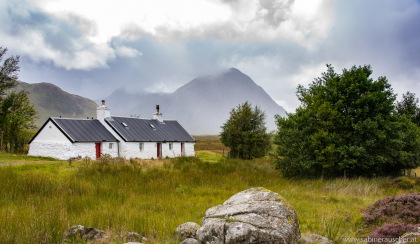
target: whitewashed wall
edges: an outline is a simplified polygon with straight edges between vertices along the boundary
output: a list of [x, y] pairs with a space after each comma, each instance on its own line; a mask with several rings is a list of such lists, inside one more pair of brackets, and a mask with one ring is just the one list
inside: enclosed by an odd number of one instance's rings
[[[103, 155], [106, 154], [110, 155], [112, 157], [119, 157], [119, 143], [117, 142], [102, 142], [101, 149], [101, 151]], [[112, 144], [112, 148], [109, 148], [109, 145]], [[96, 151], [95, 152], [95, 158], [96, 156]], [[96, 146], [95, 149], [96, 150]]]
[[144, 142], [143, 145], [143, 149], [141, 152], [140, 149], [139, 142], [121, 142], [120, 153], [121, 156], [127, 158], [141, 158], [146, 159], [155, 158], [155, 160], [157, 156], [157, 152], [156, 143], [152, 142]]
[[195, 147], [194, 149], [195, 143], [193, 142], [187, 142], [189, 143], [184, 143], [185, 156], [195, 156]]
[[[68, 142], [69, 143], [58, 142], [35, 141], [35, 139], [30, 145], [29, 151], [28, 155], [33, 156], [42, 156], [51, 157], [59, 159], [64, 160], [75, 157], [88, 157], [92, 159], [96, 159], [96, 146], [94, 142], [80, 142], [74, 143]], [[102, 142], [101, 146], [101, 150], [102, 154], [108, 154], [113, 157], [118, 157], [118, 146], [116, 142], [114, 142], [113, 148], [109, 149], [109, 142]]]
[[[169, 142], [165, 143], [162, 143], [162, 156], [163, 158], [168, 157], [172, 158], [173, 157], [178, 157], [182, 156], [181, 145], [181, 143], [179, 142], [173, 142], [172, 144], [173, 146], [171, 151], [169, 148]], [[184, 156], [195, 156], [194, 145], [196, 143], [184, 143], [184, 152], [185, 152]]]
[[71, 152], [69, 152], [67, 159], [73, 157], [79, 157], [79, 156], [83, 158], [86, 157], [88, 157], [92, 159], [96, 159], [96, 148], [95, 143], [89, 142], [91, 143], [73, 143], [71, 150]]
[[176, 143], [172, 143], [172, 150], [169, 149], [169, 142], [165, 142], [167, 143], [162, 143], [162, 158], [166, 158], [167, 157], [172, 158], [178, 156], [180, 156], [181, 151], [180, 150], [180, 143], [179, 145]]
[[51, 142], [35, 141], [34, 139], [30, 145], [28, 155], [33, 156], [38, 156], [51, 157], [59, 159], [65, 160], [69, 158], [68, 156], [70, 153], [72, 146], [71, 142], [69, 140], [68, 143], [62, 142]]
[[[144, 159], [157, 158], [157, 142], [143, 142], [143, 151], [140, 151], [139, 146], [140, 142], [120, 142], [120, 156], [127, 158], [142, 158]], [[172, 143], [173, 146], [171, 150], [169, 148], [169, 142], [165, 142], [167, 143], [162, 143], [162, 158], [168, 157], [172, 158], [181, 156], [181, 143], [177, 142]], [[185, 156], [195, 156], [194, 147], [194, 143], [184, 143]]]

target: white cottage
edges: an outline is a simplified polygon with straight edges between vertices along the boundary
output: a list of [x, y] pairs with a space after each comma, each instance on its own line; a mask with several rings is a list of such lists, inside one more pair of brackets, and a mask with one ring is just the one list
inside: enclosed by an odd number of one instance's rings
[[162, 115], [159, 111], [159, 105], [156, 106], [156, 112], [153, 119], [142, 119], [130, 117], [121, 117], [111, 116], [111, 110], [105, 105], [105, 101], [102, 101], [102, 105], [97, 108], [97, 119], [89, 119], [49, 118], [29, 143], [29, 150], [28, 155], [37, 156], [47, 156], [65, 160], [74, 157], [80, 157], [99, 158], [105, 154], [111, 155], [113, 157], [138, 158], [148, 159], [153, 158], [188, 156], [195, 156], [194, 150], [195, 140], [176, 120], [163, 120]]

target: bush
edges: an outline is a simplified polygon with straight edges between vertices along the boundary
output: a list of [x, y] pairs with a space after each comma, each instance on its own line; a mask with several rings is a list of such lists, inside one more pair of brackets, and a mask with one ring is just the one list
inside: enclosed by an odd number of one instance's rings
[[399, 177], [393, 180], [393, 185], [401, 189], [412, 189], [417, 183], [418, 182], [414, 179], [411, 179], [407, 177], [403, 176], [404, 177]]
[[377, 228], [369, 236], [372, 237], [396, 238], [413, 228], [420, 225], [420, 193], [410, 193], [412, 194], [407, 194], [389, 197], [379, 200], [363, 211], [364, 213], [363, 219], [368, 229]]

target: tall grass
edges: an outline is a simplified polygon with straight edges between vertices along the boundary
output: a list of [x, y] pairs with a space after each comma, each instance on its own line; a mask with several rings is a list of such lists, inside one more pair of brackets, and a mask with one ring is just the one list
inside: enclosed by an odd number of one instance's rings
[[[149, 243], [177, 243], [172, 233], [179, 224], [189, 221], [194, 221], [201, 224], [201, 220], [208, 208], [222, 203], [233, 194], [251, 187], [262, 186], [279, 193], [287, 199], [297, 212], [303, 234], [314, 233], [326, 235], [339, 242], [340, 238], [344, 236], [352, 237], [358, 235], [357, 230], [360, 226], [361, 215], [360, 210], [382, 197], [409, 191], [399, 189], [384, 183], [389, 181], [385, 178], [374, 179], [300, 180], [289, 180], [282, 178], [269, 159], [250, 161], [220, 159], [204, 161], [198, 158], [180, 158], [163, 161], [149, 161], [105, 158], [97, 162], [86, 159], [75, 163], [61, 162], [0, 167], [0, 243], [60, 243], [64, 231], [73, 225], [79, 224], [93, 227], [117, 234], [135, 231], [147, 237]], [[418, 187], [410, 191], [419, 191]]]

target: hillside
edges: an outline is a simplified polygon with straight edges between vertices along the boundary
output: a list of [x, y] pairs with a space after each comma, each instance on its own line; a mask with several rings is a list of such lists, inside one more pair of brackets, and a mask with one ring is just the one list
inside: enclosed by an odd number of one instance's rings
[[96, 117], [96, 110], [97, 104], [91, 100], [80, 96], [71, 94], [64, 91], [55, 85], [48, 83], [40, 83], [30, 84], [23, 82], [19, 82], [19, 83], [15, 90], [25, 90], [28, 94], [31, 104], [34, 106], [38, 113], [38, 118], [36, 121], [36, 126], [39, 127], [50, 117], [56, 117], [60, 116], [70, 118], [77, 118]]
[[285, 115], [285, 110], [280, 106], [259, 86], [248, 76], [237, 69], [232, 68], [219, 74], [198, 77], [181, 87], [171, 94], [157, 93], [151, 93], [131, 94], [122, 89], [115, 91], [111, 96], [107, 98], [107, 104], [112, 110], [112, 114], [119, 115], [139, 115], [146, 118], [152, 116], [156, 104], [159, 104], [165, 119], [177, 119], [191, 134], [218, 134], [220, 131], [220, 126], [228, 119], [230, 110], [238, 105], [247, 101], [254, 106], [256, 105], [265, 111], [268, 130], [275, 130], [274, 114]]

